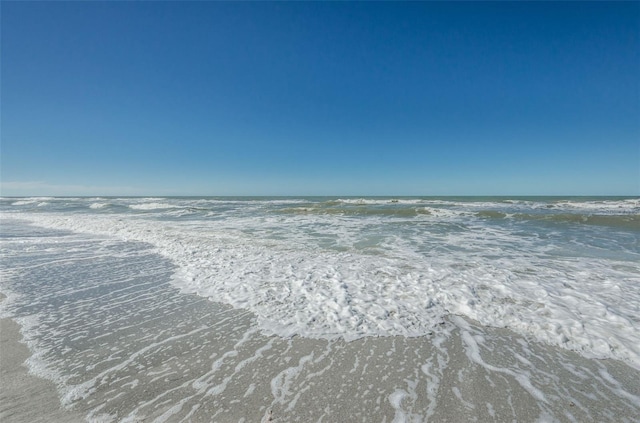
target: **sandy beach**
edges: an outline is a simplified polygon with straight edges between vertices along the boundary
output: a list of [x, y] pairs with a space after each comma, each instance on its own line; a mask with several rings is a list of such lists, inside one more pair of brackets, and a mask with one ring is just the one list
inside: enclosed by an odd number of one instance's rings
[[0, 324], [0, 420], [4, 423], [27, 423], [32, 422], [71, 423], [84, 421], [83, 416], [72, 411], [62, 409], [54, 382], [29, 374], [25, 361], [29, 358], [30, 353], [26, 345], [20, 341], [22, 337], [19, 331], [20, 326], [9, 318], [1, 318]]

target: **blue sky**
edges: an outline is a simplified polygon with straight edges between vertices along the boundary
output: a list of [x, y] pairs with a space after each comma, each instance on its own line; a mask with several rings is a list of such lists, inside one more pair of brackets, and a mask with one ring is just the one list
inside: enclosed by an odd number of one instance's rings
[[640, 2], [415, 3], [91, 2], [3, 2], [1, 8], [2, 30], [1, 195], [640, 195]]

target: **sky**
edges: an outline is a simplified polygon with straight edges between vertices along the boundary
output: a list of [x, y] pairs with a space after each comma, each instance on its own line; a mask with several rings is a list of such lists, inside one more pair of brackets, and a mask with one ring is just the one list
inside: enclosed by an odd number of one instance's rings
[[68, 2], [1, 2], [0, 196], [60, 195], [640, 195], [640, 2]]

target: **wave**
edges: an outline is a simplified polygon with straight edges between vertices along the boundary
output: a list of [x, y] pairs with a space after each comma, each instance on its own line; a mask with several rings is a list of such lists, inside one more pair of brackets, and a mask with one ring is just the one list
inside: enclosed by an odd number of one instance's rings
[[50, 200], [49, 198], [41, 197], [39, 198], [32, 198], [21, 200], [16, 201], [11, 203], [14, 206], [34, 205], [43, 204], [48, 204], [48, 200]]
[[553, 203], [547, 206], [552, 209], [569, 210], [587, 210], [599, 213], [626, 214], [631, 213], [640, 214], [640, 199], [632, 198], [633, 199], [615, 200], [577, 201], [564, 200]]
[[[451, 315], [462, 315], [488, 326], [507, 327], [526, 336], [596, 357], [611, 357], [628, 361], [640, 369], [640, 334], [636, 303], [640, 295], [640, 264], [633, 262], [618, 263], [604, 258], [566, 258], [549, 256], [547, 246], [507, 229], [484, 226], [446, 233], [418, 232], [410, 236], [428, 243], [418, 249], [407, 237], [395, 233], [383, 243], [386, 254], [368, 255], [354, 249], [339, 251], [315, 247], [292, 221], [265, 221], [265, 214], [222, 221], [169, 222], [100, 215], [77, 215], [72, 219], [56, 214], [21, 214], [38, 225], [147, 242], [178, 266], [174, 281], [182, 290], [253, 312], [263, 332], [287, 337], [297, 335], [315, 338], [342, 338], [350, 340], [365, 336], [422, 336], [433, 332], [444, 318]], [[371, 221], [329, 219], [329, 235], [335, 234], [343, 242], [360, 240]], [[263, 236], [277, 223], [279, 237]]]
[[109, 203], [92, 203], [89, 207], [89, 208], [94, 209], [101, 209], [109, 206]]
[[339, 204], [358, 205], [378, 205], [401, 204], [406, 204], [410, 205], [427, 203], [429, 201], [422, 199], [404, 199], [392, 198], [382, 199], [360, 198], [356, 198], [352, 199], [342, 199], [330, 200], [325, 203], [329, 204], [333, 204], [337, 205]]
[[285, 208], [274, 211], [275, 213], [282, 214], [336, 215], [353, 216], [379, 216], [402, 217], [413, 217], [423, 215], [432, 215], [437, 214], [436, 210], [425, 207], [399, 208], [360, 208], [338, 207], [293, 207], [289, 208]]
[[140, 204], [130, 204], [129, 207], [134, 210], [149, 210], [168, 209], [181, 208], [182, 206], [172, 204], [164, 203], [144, 203]]

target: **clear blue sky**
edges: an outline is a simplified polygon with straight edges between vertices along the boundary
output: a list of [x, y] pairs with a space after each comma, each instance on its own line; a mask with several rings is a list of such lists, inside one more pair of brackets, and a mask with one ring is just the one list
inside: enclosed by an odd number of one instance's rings
[[640, 195], [640, 2], [415, 3], [91, 2], [2, 2], [1, 8], [1, 169], [2, 195], [559, 195]]

